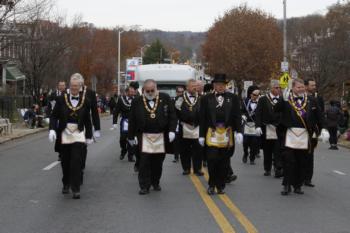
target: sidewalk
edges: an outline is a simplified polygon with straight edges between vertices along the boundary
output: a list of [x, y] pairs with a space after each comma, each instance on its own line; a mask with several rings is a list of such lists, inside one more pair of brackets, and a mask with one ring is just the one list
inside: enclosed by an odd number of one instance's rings
[[46, 128], [41, 128], [31, 129], [24, 127], [26, 126], [18, 125], [14, 125], [13, 128], [13, 133], [8, 135], [0, 136], [0, 144], [2, 144], [9, 141], [24, 137], [28, 135], [30, 135], [45, 131], [49, 130]]

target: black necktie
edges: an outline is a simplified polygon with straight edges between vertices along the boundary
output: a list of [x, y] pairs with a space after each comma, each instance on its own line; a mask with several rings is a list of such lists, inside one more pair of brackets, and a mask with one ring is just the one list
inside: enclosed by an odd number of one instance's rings
[[303, 97], [295, 97], [294, 99], [295, 101], [302, 100], [303, 100]]
[[76, 100], [79, 101], [79, 97], [73, 97], [72, 95], [72, 100]]
[[278, 98], [276, 97], [273, 98], [274, 101], [278, 101]]
[[223, 97], [225, 95], [222, 93], [218, 93], [217, 92], [216, 97], [221, 97], [219, 96]]

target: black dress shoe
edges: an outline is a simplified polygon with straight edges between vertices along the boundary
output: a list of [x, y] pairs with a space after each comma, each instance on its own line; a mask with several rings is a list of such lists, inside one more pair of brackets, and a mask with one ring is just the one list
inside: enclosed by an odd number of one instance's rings
[[159, 185], [153, 185], [153, 190], [156, 191], [161, 191], [161, 186]]
[[124, 152], [122, 151], [120, 156], [120, 160], [123, 160], [125, 157], [127, 153], [128, 152]]
[[137, 166], [134, 166], [134, 172], [136, 172], [136, 174], [139, 170]]
[[290, 186], [283, 186], [283, 190], [281, 191], [281, 195], [286, 196], [290, 194], [291, 190]]
[[207, 191], [208, 195], [215, 195], [215, 188], [213, 187], [209, 187]]
[[149, 189], [141, 189], [139, 192], [140, 195], [144, 195], [149, 194]]
[[283, 171], [280, 169], [276, 169], [275, 172], [274, 178], [275, 176], [275, 178], [279, 178], [283, 177]]
[[69, 194], [70, 190], [69, 191], [69, 186], [67, 185], [65, 185], [62, 190], [62, 194]]
[[198, 171], [194, 173], [196, 176], [203, 176], [205, 174], [201, 171]]
[[222, 195], [226, 194], [224, 193], [226, 192], [222, 189], [217, 189], [217, 194]]
[[79, 192], [75, 192], [74, 191], [73, 196], [72, 198], [75, 199], [80, 199], [80, 193]]
[[228, 184], [236, 180], [237, 180], [237, 176], [233, 174], [233, 175], [230, 176], [226, 178], [225, 183]]
[[271, 172], [269, 171], [265, 171], [264, 176], [271, 176]]
[[128, 159], [128, 162], [135, 162], [135, 160], [133, 159]]
[[190, 173], [190, 171], [189, 170], [185, 170], [185, 172], [184, 170], [182, 174], [185, 175], [189, 175]]
[[243, 156], [242, 161], [243, 163], [247, 163], [248, 160], [246, 156]]
[[295, 188], [294, 191], [294, 193], [301, 195], [305, 193], [300, 189], [302, 188]]
[[315, 187], [314, 183], [313, 185], [311, 181], [308, 181], [304, 183], [305, 186], [310, 187]]

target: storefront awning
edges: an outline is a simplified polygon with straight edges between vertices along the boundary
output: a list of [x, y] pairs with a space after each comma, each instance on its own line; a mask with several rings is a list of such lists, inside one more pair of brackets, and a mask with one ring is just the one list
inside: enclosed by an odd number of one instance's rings
[[15, 82], [20, 81], [22, 81], [26, 79], [25, 75], [15, 66], [10, 66], [6, 67], [6, 80], [9, 81]]

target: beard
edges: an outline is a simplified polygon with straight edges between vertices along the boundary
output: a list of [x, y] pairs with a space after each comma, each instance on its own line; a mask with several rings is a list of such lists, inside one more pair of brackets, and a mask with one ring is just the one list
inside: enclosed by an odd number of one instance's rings
[[156, 95], [156, 93], [152, 94], [144, 93], [144, 95], [147, 100], [151, 100], [155, 99]]

